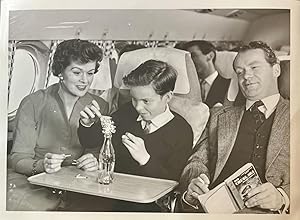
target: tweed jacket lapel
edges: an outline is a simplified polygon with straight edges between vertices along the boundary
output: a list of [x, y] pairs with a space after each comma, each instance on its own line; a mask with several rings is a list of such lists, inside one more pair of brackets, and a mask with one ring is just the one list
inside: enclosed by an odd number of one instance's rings
[[285, 131], [286, 127], [289, 127], [289, 106], [285, 103], [283, 98], [281, 97], [276, 108], [275, 113], [273, 124], [271, 130], [270, 137], [268, 145], [266, 163], [266, 173], [270, 167], [275, 159], [276, 159], [280, 151], [284, 146], [287, 143], [285, 138], [289, 138], [289, 136], [287, 137]]
[[224, 166], [231, 152], [235, 142], [237, 135], [239, 127], [244, 111], [245, 106], [241, 106], [239, 107], [229, 108], [224, 110], [224, 113], [220, 114], [218, 118], [217, 138], [218, 138], [218, 147], [216, 169], [215, 169], [213, 181], [217, 178]]

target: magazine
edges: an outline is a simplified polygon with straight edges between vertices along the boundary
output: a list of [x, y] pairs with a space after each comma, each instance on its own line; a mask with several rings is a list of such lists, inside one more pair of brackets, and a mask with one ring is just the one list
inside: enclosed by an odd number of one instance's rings
[[254, 166], [252, 163], [247, 163], [233, 174], [229, 177], [223, 182], [207, 193], [200, 195], [198, 198], [205, 212], [210, 213], [233, 213], [246, 207], [245, 206], [244, 203], [247, 198], [247, 195], [250, 190], [256, 187], [262, 183]]

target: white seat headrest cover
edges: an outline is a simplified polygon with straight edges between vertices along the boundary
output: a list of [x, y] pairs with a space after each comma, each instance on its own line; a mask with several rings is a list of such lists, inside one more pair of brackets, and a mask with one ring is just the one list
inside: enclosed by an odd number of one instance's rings
[[238, 81], [236, 74], [233, 68], [233, 63], [234, 59], [237, 54], [237, 52], [227, 51], [217, 51], [216, 56], [216, 60], [215, 64], [217, 69], [221, 76], [228, 79], [230, 78], [231, 79], [230, 84], [228, 89], [227, 98], [230, 101], [234, 101], [236, 98], [239, 90]]
[[235, 76], [235, 72], [233, 68], [233, 61], [235, 57], [237, 54], [237, 52], [227, 51], [217, 51], [216, 54], [216, 58], [215, 65], [221, 76], [228, 79], [233, 77], [234, 74]]
[[92, 83], [90, 89], [103, 90], [107, 90], [111, 88], [112, 88], [112, 82], [110, 70], [109, 58], [108, 57], [104, 57], [100, 64], [100, 66], [97, 73], [94, 76], [93, 82]]
[[142, 63], [146, 61], [151, 59], [158, 60], [166, 62], [175, 68], [178, 73], [177, 80], [175, 86], [174, 93], [181, 94], [188, 94], [190, 90], [190, 86], [188, 78], [185, 55], [188, 55], [188, 52], [180, 50], [173, 48], [147, 48], [143, 49], [139, 49], [134, 51], [126, 52], [120, 57], [119, 64], [118, 62], [114, 83], [114, 87], [122, 89], [128, 89], [123, 83], [122, 78], [136, 68]]

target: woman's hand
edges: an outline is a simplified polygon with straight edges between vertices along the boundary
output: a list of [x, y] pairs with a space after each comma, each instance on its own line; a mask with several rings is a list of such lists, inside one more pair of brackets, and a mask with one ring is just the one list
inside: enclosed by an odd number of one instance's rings
[[100, 112], [100, 108], [98, 104], [94, 99], [89, 105], [85, 106], [85, 107], [80, 113], [80, 121], [82, 124], [83, 125], [88, 127], [92, 125], [97, 119], [97, 117], [100, 118], [102, 116]]
[[126, 132], [126, 134], [124, 135], [122, 135], [122, 142], [126, 147], [130, 153], [133, 158], [141, 165], [144, 165], [149, 161], [150, 157], [145, 147], [144, 141], [142, 138], [138, 137], [135, 136], [130, 133]]
[[77, 160], [77, 168], [87, 171], [94, 171], [98, 169], [98, 162], [96, 158], [95, 158], [93, 154], [89, 153], [87, 154], [86, 154], [82, 156], [78, 159]]
[[61, 169], [61, 165], [64, 160], [66, 157], [66, 155], [64, 154], [59, 154], [47, 153], [44, 157], [43, 165], [44, 165], [45, 172], [49, 173], [53, 173], [59, 171]]

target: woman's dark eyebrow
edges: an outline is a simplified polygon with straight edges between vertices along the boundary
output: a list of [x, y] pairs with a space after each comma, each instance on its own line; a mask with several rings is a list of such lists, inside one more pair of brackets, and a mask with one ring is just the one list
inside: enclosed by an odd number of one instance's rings
[[76, 67], [72, 67], [71, 70], [76, 69], [78, 69], [82, 71], [82, 69], [78, 67], [74, 66]]
[[[72, 66], [71, 70], [76, 69], [80, 69], [78, 70], [82, 71], [84, 70], [79, 67], [75, 67], [77, 66], [73, 67]], [[95, 71], [95, 69], [91, 69], [86, 72]]]

